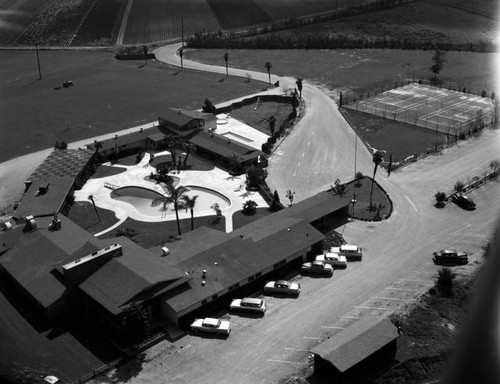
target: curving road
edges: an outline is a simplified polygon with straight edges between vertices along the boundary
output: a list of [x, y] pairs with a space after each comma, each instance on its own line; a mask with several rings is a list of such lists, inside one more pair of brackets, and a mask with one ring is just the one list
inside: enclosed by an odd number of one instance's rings
[[[482, 137], [448, 149], [440, 155], [431, 156], [405, 168], [387, 178], [382, 169], [376, 178], [394, 201], [394, 211], [389, 220], [378, 223], [352, 222], [339, 229], [351, 242], [361, 244], [366, 251], [362, 263], [350, 263], [346, 271], [336, 271], [332, 279], [295, 277], [304, 287], [299, 299], [266, 297], [270, 309], [263, 319], [248, 318], [220, 313], [230, 317], [235, 329], [227, 340], [189, 335], [174, 343], [163, 342], [147, 351], [140, 371], [125, 381], [136, 383], [274, 383], [309, 365], [308, 350], [366, 314], [386, 314], [399, 307], [433, 285], [436, 268], [430, 260], [431, 252], [449, 245], [472, 252], [472, 260], [480, 260], [481, 247], [491, 235], [500, 209], [500, 183], [492, 182], [472, 193], [479, 204], [476, 211], [466, 212], [451, 204], [440, 211], [432, 206], [435, 191], [451, 189], [456, 180], [481, 174], [491, 160], [500, 156], [500, 131], [487, 131]], [[355, 142], [354, 133], [340, 115], [333, 101], [326, 95], [306, 82], [303, 90], [308, 112], [271, 158], [268, 179], [271, 188], [295, 191], [297, 200], [301, 200], [325, 188], [337, 178], [346, 181], [352, 179]], [[368, 175], [372, 172], [371, 155], [358, 141], [357, 169]], [[180, 65], [180, 58], [174, 54], [180, 45], [159, 48], [155, 53], [158, 59], [173, 65]], [[226, 74], [225, 68], [205, 65], [184, 60], [184, 67]], [[294, 86], [294, 79], [273, 77], [272, 82], [279, 81], [285, 88]], [[267, 74], [251, 72], [252, 78], [267, 82]], [[230, 69], [230, 75], [246, 76], [247, 70]], [[133, 369], [137, 362], [131, 362], [129, 366], [120, 367], [121, 373]]]

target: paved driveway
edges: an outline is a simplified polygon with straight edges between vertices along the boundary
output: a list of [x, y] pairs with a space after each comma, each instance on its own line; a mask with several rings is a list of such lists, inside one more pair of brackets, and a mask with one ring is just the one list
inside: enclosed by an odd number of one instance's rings
[[[477, 211], [466, 212], [451, 204], [440, 211], [432, 206], [435, 191], [452, 188], [456, 180], [477, 175], [500, 153], [499, 131], [489, 131], [480, 138], [446, 150], [443, 154], [430, 157], [407, 167], [387, 178], [382, 169], [376, 178], [393, 198], [394, 211], [389, 220], [380, 223], [352, 222], [339, 229], [351, 242], [364, 246], [365, 254], [362, 262], [349, 264], [347, 270], [335, 272], [332, 278], [294, 277], [304, 287], [299, 299], [268, 297], [269, 309], [263, 319], [246, 318], [221, 313], [217, 316], [229, 316], [235, 328], [228, 340], [190, 335], [172, 344], [167, 342], [159, 344], [147, 352], [141, 371], [129, 379], [134, 383], [276, 383], [282, 378], [307, 365], [309, 349], [367, 314], [386, 314], [415, 297], [432, 285], [436, 268], [431, 261], [432, 250], [452, 246], [472, 252], [472, 260], [480, 259], [480, 249], [492, 232], [500, 207], [500, 187], [498, 182], [492, 182], [473, 193], [478, 203]], [[306, 83], [303, 92], [308, 108], [306, 115], [271, 159], [269, 170], [269, 184], [280, 191], [294, 190], [298, 201], [313, 194], [339, 178], [345, 182], [352, 177], [355, 141], [353, 132], [340, 116], [333, 102], [324, 93]], [[371, 156], [358, 141], [357, 168], [367, 175], [372, 171]], [[171, 55], [177, 47], [169, 46], [156, 51], [157, 57], [174, 64], [177, 59]], [[203, 70], [203, 65], [184, 60], [184, 65]], [[267, 74], [252, 73], [252, 78], [267, 81]], [[225, 69], [207, 65], [206, 69], [225, 74]], [[280, 79], [280, 83], [290, 83], [291, 79]], [[126, 372], [130, 367], [124, 366], [120, 372]]]

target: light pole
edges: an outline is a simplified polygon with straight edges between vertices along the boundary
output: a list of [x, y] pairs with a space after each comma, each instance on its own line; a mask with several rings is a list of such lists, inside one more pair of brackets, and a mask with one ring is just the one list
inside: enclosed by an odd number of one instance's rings
[[356, 198], [355, 192], [353, 192], [353, 196], [351, 201], [352, 207], [351, 221], [352, 223], [355, 219], [354, 215], [355, 213], [355, 205], [357, 201]]

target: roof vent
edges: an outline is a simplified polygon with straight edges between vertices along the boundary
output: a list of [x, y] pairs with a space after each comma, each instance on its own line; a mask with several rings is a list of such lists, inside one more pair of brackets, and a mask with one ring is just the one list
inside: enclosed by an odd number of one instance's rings
[[206, 282], [204, 279], [201, 283], [202, 286], [205, 286]]
[[49, 231], [53, 231], [60, 230], [61, 228], [61, 222], [59, 218], [58, 217], [56, 211], [55, 213], [54, 211], [52, 220], [48, 227]]
[[178, 114], [181, 114], [181, 109], [178, 109]]
[[162, 255], [165, 256], [171, 255], [170, 254], [170, 252], [168, 248], [167, 247], [163, 247], [161, 248], [162, 252]]

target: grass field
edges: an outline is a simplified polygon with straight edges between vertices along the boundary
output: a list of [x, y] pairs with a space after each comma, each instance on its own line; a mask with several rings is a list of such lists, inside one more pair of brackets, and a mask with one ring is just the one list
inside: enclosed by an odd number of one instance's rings
[[491, 121], [493, 113], [493, 103], [490, 97], [481, 97], [443, 88], [433, 87], [416, 83], [411, 83], [402, 87], [395, 88], [357, 102], [345, 105], [346, 108], [353, 109], [384, 117], [388, 119], [395, 120], [455, 136], [467, 131], [471, 122], [475, 120], [478, 112], [487, 124]]
[[[340, 91], [362, 93], [375, 91], [380, 92], [381, 86], [393, 86], [395, 80], [410, 79], [428, 79], [433, 76], [430, 71], [432, 52], [422, 51], [384, 50], [371, 49], [359, 50], [244, 50], [198, 49], [185, 52], [185, 58], [214, 65], [221, 65], [221, 57], [227, 51], [229, 55], [229, 66], [265, 72], [264, 63], [269, 61], [273, 64], [272, 74], [288, 76], [305, 79], [305, 83], [314, 83], [329, 90], [332, 96], [338, 96]], [[447, 61], [439, 77], [446, 86], [450, 85], [460, 88], [465, 87], [475, 94], [483, 89], [489, 92], [498, 90], [497, 64], [499, 60], [499, 53], [447, 52]], [[307, 93], [303, 95], [307, 98]]]
[[243, 122], [248, 125], [268, 135], [271, 135], [268, 118], [272, 116], [276, 118], [275, 126], [276, 132], [280, 126], [287, 118], [292, 111], [291, 105], [287, 104], [271, 102], [266, 102], [264, 103], [260, 103], [256, 110], [256, 105], [250, 105], [231, 111], [231, 117]]
[[[208, 97], [215, 103], [257, 92], [265, 86], [261, 83], [231, 76], [221, 83], [221, 75], [188, 70], [180, 71], [156, 61], [140, 62], [116, 60], [110, 52], [40, 51], [42, 80], [38, 80], [36, 56], [34, 51], [0, 51], [0, 59], [2, 63], [0, 85], [3, 91], [0, 101], [1, 118], [0, 123], [0, 161], [53, 146], [56, 140], [69, 142], [119, 130], [157, 120], [158, 112], [167, 107], [197, 109], [202, 107], [204, 99]], [[75, 85], [70, 88], [61, 88], [62, 83], [71, 79]]]
[[422, 153], [434, 148], [437, 145], [442, 145], [446, 143], [446, 135], [427, 129], [392, 120], [385, 119], [382, 117], [353, 110], [345, 110], [344, 114], [355, 131], [367, 145], [377, 150], [382, 150], [386, 151], [385, 160], [389, 161], [389, 155], [392, 155], [393, 162], [400, 162], [409, 156], [415, 153]]

